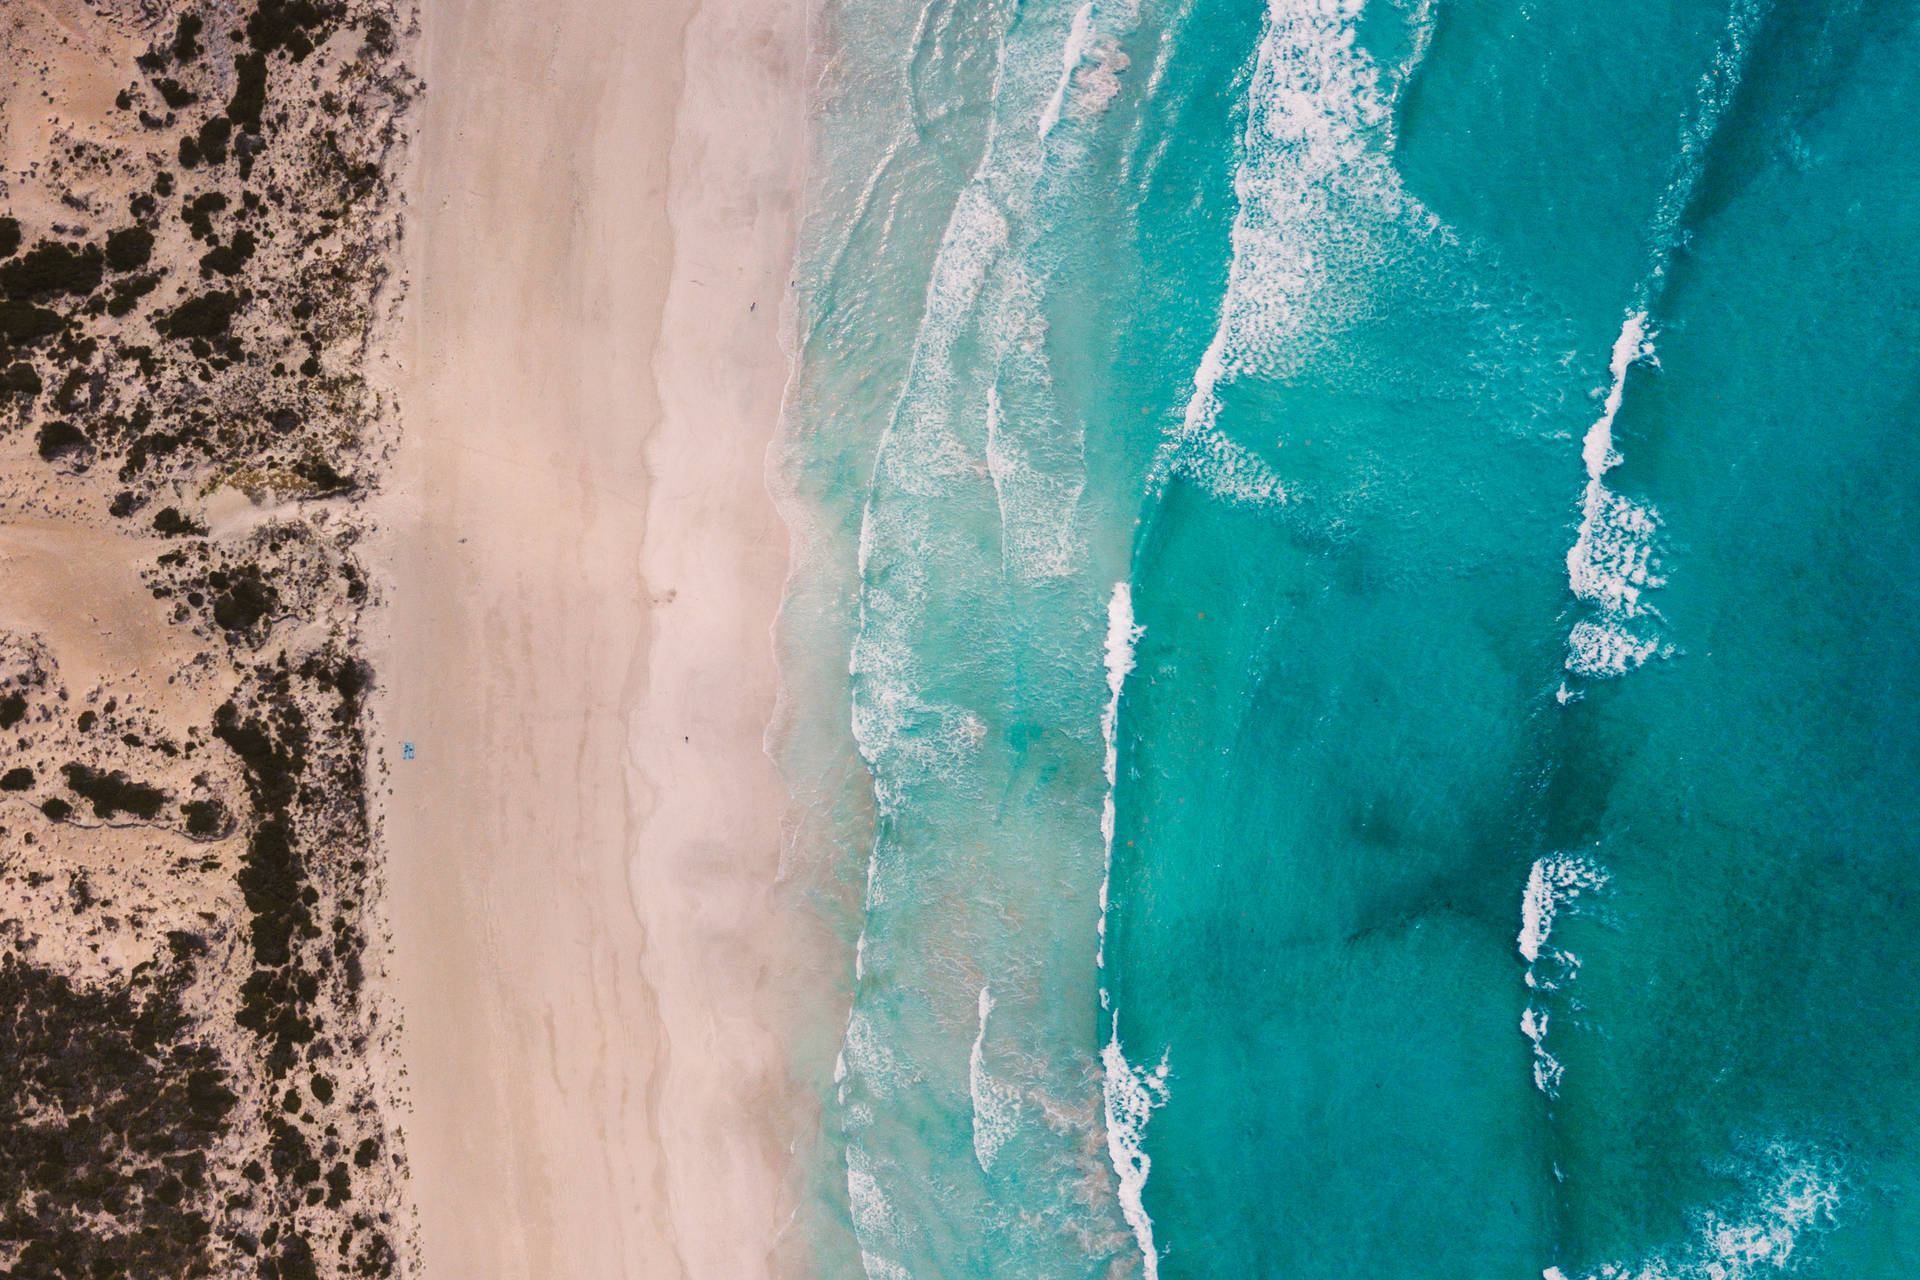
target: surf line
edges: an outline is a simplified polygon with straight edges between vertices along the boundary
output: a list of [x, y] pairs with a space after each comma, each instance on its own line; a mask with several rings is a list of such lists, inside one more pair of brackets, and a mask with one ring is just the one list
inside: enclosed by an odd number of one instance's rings
[[1117, 581], [1109, 598], [1104, 660], [1109, 696], [1101, 717], [1106, 787], [1101, 817], [1105, 866], [1099, 894], [1097, 967], [1100, 972], [1098, 995], [1101, 1009], [1109, 1015], [1109, 1038], [1101, 1050], [1103, 1108], [1108, 1154], [1115, 1173], [1121, 1211], [1141, 1251], [1145, 1280], [1158, 1280], [1158, 1255], [1151, 1218], [1145, 1210], [1143, 1196], [1152, 1163], [1144, 1149], [1144, 1133], [1152, 1112], [1167, 1101], [1168, 1053], [1164, 1053], [1155, 1069], [1133, 1066], [1121, 1048], [1118, 1019], [1105, 978], [1107, 936], [1115, 833], [1119, 712], [1125, 682], [1136, 666], [1136, 644], [1144, 632], [1133, 614], [1131, 582]]
[[[1357, 0], [1268, 0], [1247, 93], [1247, 108], [1234, 184], [1239, 203], [1231, 231], [1231, 263], [1211, 338], [1196, 367], [1184, 414], [1169, 428], [1148, 468], [1145, 498], [1154, 508], [1177, 477], [1218, 502], [1259, 511], [1277, 511], [1292, 500], [1274, 467], [1221, 429], [1222, 393], [1239, 375], [1259, 372], [1279, 341], [1295, 329], [1320, 284], [1312, 253], [1285, 253], [1293, 239], [1315, 230], [1296, 221], [1318, 192], [1358, 165], [1384, 175], [1387, 161], [1373, 147], [1392, 118], [1373, 63], [1355, 47], [1353, 33], [1362, 7]], [[1142, 628], [1135, 623], [1130, 582], [1119, 582], [1109, 601], [1106, 659], [1109, 698], [1103, 718], [1107, 790], [1101, 818], [1107, 868], [1100, 894], [1099, 996], [1108, 1031], [1101, 1056], [1108, 1151], [1118, 1182], [1120, 1206], [1141, 1250], [1146, 1280], [1158, 1280], [1158, 1253], [1143, 1196], [1151, 1166], [1142, 1142], [1148, 1120], [1168, 1098], [1168, 1052], [1151, 1069], [1128, 1061], [1121, 1044], [1118, 1009], [1107, 986], [1105, 968], [1114, 842], [1120, 702]], [[1425, 36], [1415, 36], [1413, 57], [1425, 51]], [[1424, 30], [1428, 5], [1420, 4], [1417, 19]]]
[[1609, 381], [1601, 411], [1582, 441], [1582, 459], [1587, 476], [1578, 535], [1566, 558], [1570, 589], [1590, 612], [1570, 629], [1564, 666], [1568, 674], [1555, 694], [1562, 706], [1581, 698], [1576, 679], [1605, 679], [1631, 672], [1652, 658], [1671, 656], [1675, 647], [1661, 636], [1665, 620], [1642, 594], [1664, 584], [1653, 550], [1660, 517], [1653, 507], [1629, 499], [1604, 483], [1606, 475], [1624, 460], [1614, 443], [1614, 426], [1623, 404], [1629, 370], [1648, 362], [1656, 366], [1654, 314], [1675, 252], [1681, 240], [1681, 226], [1705, 168], [1706, 155], [1742, 80], [1754, 32], [1769, 12], [1770, 0], [1734, 0], [1713, 61], [1700, 78], [1688, 117], [1683, 123], [1672, 173], [1650, 219], [1647, 238], [1648, 263], [1628, 305], [1609, 359]]

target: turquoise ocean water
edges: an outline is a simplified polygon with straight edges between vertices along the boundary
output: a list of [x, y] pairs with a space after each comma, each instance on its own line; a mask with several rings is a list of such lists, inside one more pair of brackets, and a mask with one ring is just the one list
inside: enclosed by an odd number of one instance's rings
[[835, 0], [822, 15], [818, 137], [797, 277], [799, 371], [777, 460], [799, 551], [779, 637], [789, 686], [777, 744], [805, 818], [795, 838], [829, 869], [817, 893], [850, 947], [847, 1017], [819, 1030], [825, 1134], [801, 1225], [827, 1276], [1604, 1278], [1911, 1277], [1920, 1266], [1920, 660], [1920, 4], [1910, 0], [970, 0]]

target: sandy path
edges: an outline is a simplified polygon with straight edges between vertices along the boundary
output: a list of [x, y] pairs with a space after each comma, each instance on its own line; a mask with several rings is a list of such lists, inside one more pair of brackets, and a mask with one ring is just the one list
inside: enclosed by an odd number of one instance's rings
[[794, 1120], [767, 990], [783, 929], [772, 899], [782, 792], [760, 745], [774, 691], [769, 633], [786, 561], [784, 536], [761, 478], [787, 368], [778, 338], [799, 173], [804, 19], [794, 0], [650, 0], [427, 0], [409, 242], [412, 317], [399, 356], [407, 433], [385, 509], [388, 607], [376, 656], [390, 793], [385, 810], [397, 982], [413, 1108], [408, 1137], [428, 1275], [452, 1280], [765, 1275], [787, 1204], [784, 1157]]

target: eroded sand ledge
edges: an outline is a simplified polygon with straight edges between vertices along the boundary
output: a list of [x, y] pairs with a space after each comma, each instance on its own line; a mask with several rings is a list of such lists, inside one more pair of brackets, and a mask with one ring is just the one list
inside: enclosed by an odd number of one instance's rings
[[761, 745], [776, 689], [770, 633], [786, 566], [785, 536], [762, 476], [789, 366], [780, 342], [803, 153], [806, 10], [801, 0], [671, 0], [634, 6], [591, 0], [426, 0], [408, 232], [410, 317], [394, 359], [406, 418], [377, 557], [389, 606], [371, 628], [389, 792], [382, 801], [412, 1112], [407, 1131], [427, 1275], [445, 1277], [751, 1277], [795, 1270], [788, 1146], [806, 1108], [794, 1106], [771, 988], [792, 938], [776, 887], [783, 792]]

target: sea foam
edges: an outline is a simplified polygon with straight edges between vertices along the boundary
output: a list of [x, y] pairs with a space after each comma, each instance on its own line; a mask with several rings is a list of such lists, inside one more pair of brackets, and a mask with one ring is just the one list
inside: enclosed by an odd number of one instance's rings
[[1151, 1071], [1130, 1065], [1120, 1045], [1118, 1010], [1113, 1009], [1104, 976], [1109, 899], [1116, 820], [1115, 795], [1118, 772], [1118, 729], [1120, 705], [1127, 678], [1135, 668], [1135, 648], [1145, 629], [1135, 622], [1130, 582], [1116, 582], [1110, 595], [1104, 653], [1108, 699], [1101, 718], [1106, 786], [1101, 819], [1105, 866], [1099, 897], [1097, 966], [1103, 971], [1098, 993], [1102, 1007], [1110, 1011], [1111, 1035], [1101, 1054], [1106, 1139], [1122, 1213], [1139, 1247], [1147, 1280], [1157, 1278], [1158, 1260], [1151, 1219], [1144, 1208], [1143, 1195], [1151, 1163], [1143, 1147], [1145, 1128], [1153, 1110], [1167, 1100], [1167, 1058]]
[[[1101, 720], [1104, 749], [1105, 790], [1100, 821], [1105, 865], [1099, 893], [1097, 967], [1104, 970], [1114, 840], [1116, 828], [1116, 791], [1118, 766], [1118, 729], [1120, 702], [1127, 677], [1135, 667], [1135, 647], [1145, 628], [1135, 623], [1130, 582], [1116, 582], [1109, 599], [1104, 659], [1108, 696]], [[1103, 982], [1099, 994], [1103, 1008], [1109, 1005], [1108, 993]]]
[[[1234, 185], [1238, 206], [1231, 230], [1231, 262], [1212, 337], [1194, 369], [1191, 395], [1160, 457], [1158, 481], [1178, 475], [1221, 502], [1268, 509], [1288, 502], [1287, 487], [1271, 464], [1219, 427], [1223, 391], [1239, 377], [1285, 377], [1328, 334], [1364, 305], [1333, 270], [1336, 259], [1378, 257], [1373, 241], [1385, 226], [1438, 223], [1403, 190], [1391, 159], [1393, 106], [1412, 64], [1383, 71], [1355, 40], [1362, 0], [1271, 0], [1255, 60]], [[1423, 5], [1414, 16], [1413, 58], [1425, 50], [1429, 22]]]
[[1579, 971], [1580, 959], [1570, 951], [1550, 945], [1555, 919], [1572, 908], [1576, 902], [1605, 888], [1610, 878], [1605, 868], [1582, 856], [1558, 853], [1535, 859], [1520, 903], [1522, 924], [1516, 947], [1528, 964], [1524, 978], [1530, 997], [1520, 1019], [1520, 1030], [1532, 1045], [1534, 1083], [1550, 1099], [1557, 1098], [1565, 1067], [1546, 1045], [1551, 1016], [1545, 998], [1572, 981]]
[[[1786, 1272], [1799, 1264], [1812, 1240], [1835, 1226], [1842, 1201], [1842, 1169], [1839, 1162], [1824, 1153], [1775, 1140], [1750, 1161], [1729, 1166], [1726, 1171], [1747, 1186], [1743, 1197], [1731, 1203], [1693, 1212], [1687, 1239], [1633, 1261], [1604, 1263], [1581, 1276], [1579, 1280], [1753, 1280]], [[1543, 1270], [1543, 1280], [1570, 1280], [1556, 1265]]]
[[1576, 624], [1570, 633], [1566, 666], [1574, 674], [1595, 679], [1624, 674], [1667, 649], [1656, 635], [1660, 615], [1641, 598], [1644, 591], [1664, 584], [1653, 555], [1658, 513], [1621, 495], [1606, 485], [1604, 476], [1623, 460], [1614, 445], [1613, 429], [1624, 400], [1629, 370], [1653, 357], [1646, 310], [1629, 311], [1610, 353], [1610, 381], [1600, 414], [1584, 436], [1582, 455], [1588, 479], [1582, 502], [1582, 519], [1576, 539], [1566, 558], [1569, 583], [1575, 597], [1591, 606], [1594, 614]]
[[[1683, 123], [1672, 170], [1651, 217], [1646, 238], [1648, 262], [1609, 355], [1609, 379], [1600, 413], [1583, 440], [1582, 457], [1587, 476], [1578, 535], [1567, 555], [1568, 584], [1589, 613], [1570, 628], [1564, 668], [1574, 677], [1601, 679], [1622, 675], [1676, 650], [1663, 636], [1664, 618], [1643, 598], [1646, 591], [1665, 584], [1655, 556], [1659, 516], [1653, 507], [1631, 500], [1605, 484], [1605, 475], [1623, 461], [1613, 435], [1633, 367], [1655, 362], [1651, 317], [1683, 232], [1683, 221], [1705, 169], [1707, 149], [1720, 126], [1742, 77], [1754, 32], [1769, 7], [1765, 0], [1735, 0], [1712, 62], [1697, 84], [1691, 109]], [[1573, 684], [1563, 683], [1557, 696], [1563, 705], [1579, 697]]]
[[1157, 1280], [1159, 1255], [1154, 1240], [1153, 1223], [1145, 1208], [1143, 1195], [1152, 1164], [1144, 1149], [1144, 1134], [1152, 1112], [1168, 1100], [1168, 1061], [1166, 1056], [1151, 1070], [1130, 1064], [1120, 1044], [1117, 1011], [1113, 1016], [1111, 1037], [1102, 1052], [1104, 1112], [1108, 1153], [1117, 1177], [1121, 1211], [1140, 1249], [1146, 1280]]
[[897, 1242], [899, 1235], [897, 1216], [875, 1173], [863, 1147], [856, 1142], [847, 1145], [845, 1157], [849, 1205], [859, 1242], [863, 1269], [869, 1280], [912, 1280], [906, 1269], [877, 1251], [881, 1246], [878, 1241]]
[[1044, 141], [1057, 125], [1074, 77], [1092, 42], [1093, 27], [1092, 18], [1094, 0], [1088, 0], [1076, 10], [1062, 54], [1062, 71], [1057, 87], [1042, 113], [1038, 125], [1038, 136]]
[[[1021, 984], [1039, 980], [1034, 935], [1010, 936], [985, 902], [941, 899], [931, 883], [963, 858], [997, 876], [1001, 849], [970, 841], [964, 854], [928, 841], [946, 798], [978, 788], [1003, 741], [988, 732], [1011, 710], [991, 682], [972, 678], [985, 649], [1025, 657], [1046, 620], [1015, 612], [1014, 592], [1069, 580], [1086, 566], [1084, 438], [1077, 411], [1061, 406], [1049, 367], [1048, 300], [1063, 249], [1057, 223], [1082, 212], [1093, 131], [1118, 88], [1122, 39], [1136, 19], [1133, 0], [1094, 0], [1080, 10], [996, 14], [991, 123], [972, 172], [957, 191], [936, 251], [902, 381], [879, 437], [859, 530], [857, 616], [850, 660], [853, 738], [870, 774], [877, 821], [870, 850], [852, 1015], [848, 1021], [838, 1084], [854, 1230], [869, 1276], [903, 1274], [928, 1254], [939, 1227], [903, 1210], [937, 1194], [981, 1231], [994, 1230], [1034, 1266], [1066, 1249], [1087, 1214], [1065, 1184], [1010, 1181], [1012, 1145], [1037, 1159], [1098, 1158], [1084, 1136], [1097, 1123], [1084, 1046], [1022, 1045], [1041, 1069], [1014, 1080], [995, 1077], [1005, 1044], [995, 1010], [1027, 1007]], [[960, 983], [941, 959], [898, 946], [904, 912], [916, 928], [944, 928], [968, 936], [968, 965], [995, 961], [993, 989], [970, 972], [966, 995], [978, 993], [972, 1046], [924, 1010], [950, 1002]], [[948, 1110], [972, 1104], [972, 1150], [928, 1156], [918, 1145], [920, 1117]], [[1026, 1099], [1047, 1096], [1048, 1071], [1086, 1090], [1080, 1129], [1028, 1121]], [[1070, 648], [1078, 663], [1046, 653], [1068, 687], [1088, 656]], [[1046, 833], [1010, 827], [990, 833], [1011, 848]], [[1093, 1213], [1123, 1242], [1119, 1208], [1109, 1201]], [[975, 603], [963, 621], [947, 605], [957, 597]], [[1017, 866], [996, 889], [1022, 887]], [[1080, 846], [1091, 845], [1091, 821], [1078, 829]], [[966, 1093], [949, 1096], [956, 1074]]]
[[972, 1136], [976, 1160], [983, 1172], [991, 1172], [995, 1159], [1012, 1135], [1018, 1122], [1019, 1097], [1016, 1089], [993, 1079], [986, 1066], [985, 1044], [989, 1017], [995, 1006], [989, 987], [982, 986], [978, 999], [978, 1028], [969, 1057], [969, 1089], [972, 1105]]

